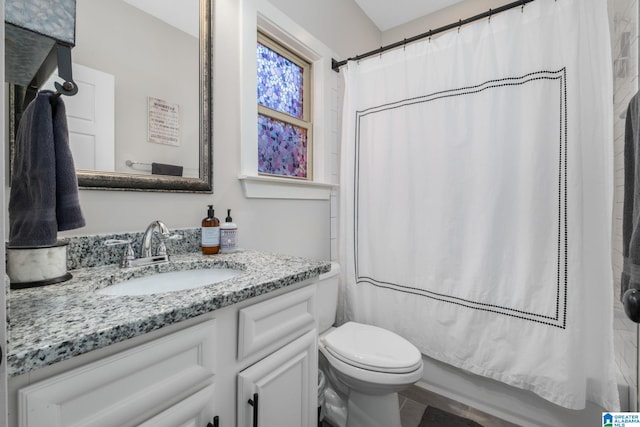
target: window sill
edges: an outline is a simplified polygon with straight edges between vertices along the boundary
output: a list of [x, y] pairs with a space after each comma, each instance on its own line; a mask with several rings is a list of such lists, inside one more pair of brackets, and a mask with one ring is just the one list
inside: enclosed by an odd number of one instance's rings
[[244, 194], [246, 198], [285, 199], [326, 200], [330, 199], [331, 192], [337, 185], [327, 183], [313, 182], [271, 177], [242, 175], [238, 178], [241, 182]]

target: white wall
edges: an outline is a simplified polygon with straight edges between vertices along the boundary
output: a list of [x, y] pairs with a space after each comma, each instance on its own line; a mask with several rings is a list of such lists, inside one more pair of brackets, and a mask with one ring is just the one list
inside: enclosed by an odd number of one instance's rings
[[382, 33], [382, 44], [385, 45], [402, 40], [409, 37], [424, 33], [430, 30], [456, 22], [460, 19], [465, 19], [473, 16], [512, 2], [514, 0], [466, 0], [431, 14], [418, 18], [403, 25], [393, 28]]
[[[213, 203], [218, 218], [225, 219], [226, 209], [231, 207], [234, 221], [239, 225], [239, 245], [244, 247], [322, 259], [330, 259], [330, 201], [273, 200], [245, 199], [238, 178], [240, 166], [240, 28], [240, 2], [236, 0], [215, 0], [214, 48], [213, 163], [214, 195], [92, 190], [80, 190], [80, 200], [87, 223], [86, 227], [61, 234], [61, 236], [128, 231], [142, 231], [153, 219], [161, 219], [171, 228], [197, 227], [206, 215], [206, 205]], [[370, 49], [379, 44], [380, 33], [352, 0], [317, 1], [313, 0], [275, 0], [274, 4], [340, 56], [346, 56]]]
[[335, 51], [341, 57], [335, 59], [344, 59], [372, 49], [378, 47], [380, 43], [380, 32], [353, 0], [270, 0], [272, 4], [284, 12], [327, 46]]

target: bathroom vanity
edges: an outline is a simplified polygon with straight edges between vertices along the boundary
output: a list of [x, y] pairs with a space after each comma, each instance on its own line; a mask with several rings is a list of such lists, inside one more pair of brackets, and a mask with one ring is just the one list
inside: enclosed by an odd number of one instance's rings
[[[74, 277], [69, 282], [40, 288], [11, 291], [8, 357], [10, 426], [214, 426], [315, 426], [317, 422], [317, 343], [316, 283], [319, 275], [330, 270], [330, 263], [252, 251], [206, 257], [194, 252], [173, 256], [170, 264], [123, 269], [113, 264], [70, 270]], [[240, 269], [242, 274], [217, 284], [188, 290], [142, 295], [101, 295], [97, 291], [117, 281], [186, 268], [193, 269], [218, 267]]]

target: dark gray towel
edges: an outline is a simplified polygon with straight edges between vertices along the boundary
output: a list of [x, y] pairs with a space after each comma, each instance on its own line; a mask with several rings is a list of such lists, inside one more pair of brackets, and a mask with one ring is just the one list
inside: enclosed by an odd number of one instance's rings
[[55, 244], [57, 240], [57, 231], [74, 229], [84, 226], [85, 222], [79, 206], [77, 181], [68, 139], [68, 131], [64, 103], [60, 97], [53, 97], [52, 91], [41, 91], [26, 108], [20, 122], [16, 138], [13, 170], [9, 206], [10, 231], [9, 244], [16, 247], [29, 246], [47, 246]]
[[640, 289], [640, 157], [640, 116], [639, 93], [631, 99], [627, 109], [625, 128], [624, 163], [624, 194], [623, 217], [623, 272], [621, 278], [621, 298], [629, 288]]
[[[52, 108], [54, 145], [55, 155], [56, 187], [56, 211], [57, 227], [58, 231], [62, 231], [76, 229], [85, 226], [85, 220], [82, 214], [79, 201], [78, 190], [78, 185], [74, 162], [69, 144], [69, 135], [66, 116], [66, 109], [61, 96], [57, 96], [52, 99], [51, 104]], [[53, 94], [49, 93], [50, 98]]]
[[157, 175], [183, 176], [183, 167], [175, 165], [158, 163], [153, 162], [152, 165], [152, 174]]

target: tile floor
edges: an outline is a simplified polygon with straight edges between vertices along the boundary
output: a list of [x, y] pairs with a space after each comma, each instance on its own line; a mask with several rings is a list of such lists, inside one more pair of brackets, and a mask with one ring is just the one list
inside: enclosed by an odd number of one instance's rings
[[414, 386], [399, 394], [399, 402], [401, 410], [401, 419], [402, 427], [417, 427], [427, 406], [433, 406], [459, 416], [472, 420], [485, 427], [520, 427], [515, 424], [502, 420], [458, 402], [444, 397], [430, 391]]
[[[401, 421], [402, 427], [418, 427], [423, 414], [427, 406], [433, 406], [446, 411], [475, 421], [484, 427], [520, 427], [515, 424], [499, 419], [463, 404], [418, 387], [414, 386], [409, 389], [399, 394], [399, 403], [401, 411]], [[332, 427], [329, 423], [324, 422], [321, 427]]]

